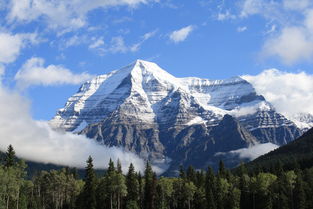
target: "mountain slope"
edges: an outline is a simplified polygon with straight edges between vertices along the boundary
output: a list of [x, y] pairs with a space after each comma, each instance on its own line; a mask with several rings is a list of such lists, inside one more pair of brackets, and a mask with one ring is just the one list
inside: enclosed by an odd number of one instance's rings
[[[69, 98], [64, 108], [60, 109], [50, 123], [54, 128], [86, 135], [96, 140], [100, 143], [111, 146], [120, 146], [132, 151], [147, 159], [161, 161], [170, 158], [173, 165], [179, 163], [196, 163], [196, 160], [189, 160], [199, 153], [189, 154], [198, 149], [201, 154], [198, 168], [209, 163], [207, 157], [212, 158], [216, 152], [231, 150], [247, 147], [255, 143], [261, 143], [272, 142], [279, 145], [284, 144], [299, 136], [301, 132], [296, 125], [277, 112], [261, 95], [257, 95], [252, 85], [240, 77], [236, 77], [224, 80], [213, 80], [197, 78], [177, 78], [169, 74], [154, 63], [140, 60], [123, 68], [104, 75], [100, 75], [83, 85], [76, 94]], [[223, 128], [228, 132], [233, 134], [226, 134]], [[238, 125], [229, 125], [234, 123]]]

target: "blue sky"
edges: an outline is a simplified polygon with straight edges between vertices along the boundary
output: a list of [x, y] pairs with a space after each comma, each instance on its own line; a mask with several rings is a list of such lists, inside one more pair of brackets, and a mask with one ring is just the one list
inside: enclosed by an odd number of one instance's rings
[[[214, 79], [221, 79], [239, 75], [253, 75], [253, 81], [264, 78], [264, 70], [272, 68], [280, 69], [270, 77], [279, 77], [281, 83], [290, 86], [290, 82], [300, 82], [304, 79], [312, 79], [313, 69], [313, 6], [311, 0], [238, 0], [201, 0], [197, 1], [165, 0], [92, 0], [88, 1], [78, 0], [66, 2], [61, 0], [0, 0], [0, 75], [2, 75], [2, 85], [20, 92], [31, 101], [32, 116], [38, 120], [49, 120], [65, 103], [67, 98], [77, 91], [81, 83], [95, 75], [103, 74], [122, 67], [139, 58], [155, 62], [170, 73], [178, 77], [193, 76]], [[299, 96], [310, 94], [313, 85], [308, 84], [294, 93], [305, 92]], [[298, 76], [296, 81], [290, 81], [290, 76]]]

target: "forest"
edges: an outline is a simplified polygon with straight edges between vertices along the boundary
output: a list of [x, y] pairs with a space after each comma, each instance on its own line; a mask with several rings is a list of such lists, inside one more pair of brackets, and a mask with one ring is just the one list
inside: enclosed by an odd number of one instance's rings
[[100, 175], [95, 172], [92, 156], [86, 161], [85, 176], [81, 179], [75, 169], [66, 168], [59, 170], [43, 171], [39, 172], [30, 179], [27, 176], [25, 162], [16, 159], [14, 148], [10, 145], [1, 162], [0, 169], [0, 209], [272, 209], [313, 209], [313, 168], [300, 169], [300, 167], [295, 166], [294, 170], [284, 170], [282, 166], [278, 165], [268, 173], [259, 169], [249, 173], [243, 163], [234, 172], [225, 168], [223, 162], [220, 162], [218, 172], [209, 167], [206, 171], [196, 170], [190, 166], [186, 169], [181, 168], [177, 177], [169, 177], [157, 176], [148, 161], [144, 173], [137, 172], [131, 163], [128, 169], [128, 173], [123, 174], [121, 165], [119, 161], [115, 163], [111, 160], [105, 173]]

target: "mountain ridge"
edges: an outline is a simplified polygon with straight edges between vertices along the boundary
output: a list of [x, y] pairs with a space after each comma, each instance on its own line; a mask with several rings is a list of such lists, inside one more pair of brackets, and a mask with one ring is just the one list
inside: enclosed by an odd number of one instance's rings
[[[301, 132], [294, 123], [275, 111], [275, 108], [261, 96], [257, 94], [253, 86], [245, 80], [239, 77], [222, 80], [212, 80], [192, 77], [184, 78], [176, 78], [161, 68], [157, 64], [137, 59], [135, 62], [125, 67], [97, 77], [83, 84], [77, 93], [69, 98], [64, 108], [60, 109], [50, 123], [52, 127], [85, 135], [96, 140], [100, 143], [110, 146], [121, 146], [138, 154], [142, 157], [152, 160], [163, 160], [169, 157], [178, 161], [179, 152], [189, 153], [191, 146], [202, 135], [204, 141], [210, 138], [211, 131], [218, 127], [228, 114], [241, 125], [239, 127], [256, 139], [258, 143], [265, 143], [270, 142], [280, 145], [285, 144], [300, 136]], [[237, 147], [228, 135], [230, 146], [238, 148], [249, 147], [247, 143]], [[221, 152], [220, 148], [211, 143], [212, 151]], [[232, 126], [235, 134], [236, 126]], [[174, 154], [170, 154], [170, 150], [174, 150]], [[244, 135], [238, 138], [244, 139]], [[182, 163], [190, 162], [187, 160]]]

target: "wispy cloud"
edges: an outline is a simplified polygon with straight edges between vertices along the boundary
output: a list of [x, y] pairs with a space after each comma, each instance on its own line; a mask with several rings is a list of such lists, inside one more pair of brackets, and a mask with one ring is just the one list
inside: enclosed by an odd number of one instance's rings
[[155, 30], [148, 32], [141, 36], [139, 41], [133, 44], [126, 44], [123, 36], [117, 36], [112, 38], [110, 43], [109, 47], [103, 49], [105, 53], [121, 53], [134, 52], [138, 51], [143, 44], [148, 40], [155, 36], [158, 30]]
[[194, 29], [194, 26], [190, 25], [185, 27], [184, 27], [180, 29], [174, 31], [170, 33], [169, 37], [171, 41], [175, 42], [173, 43], [178, 43], [186, 40], [186, 39], [189, 35]]
[[226, 12], [219, 12], [217, 15], [217, 20], [221, 21], [228, 20], [236, 19], [237, 17], [237, 16], [233, 14], [228, 10], [224, 11]]
[[91, 49], [93, 49], [98, 48], [104, 46], [104, 43], [103, 38], [99, 38], [95, 40], [89, 45], [90, 50]]
[[237, 28], [237, 32], [241, 33], [242, 32], [246, 31], [248, 28], [245, 26], [241, 27], [239, 27]]

